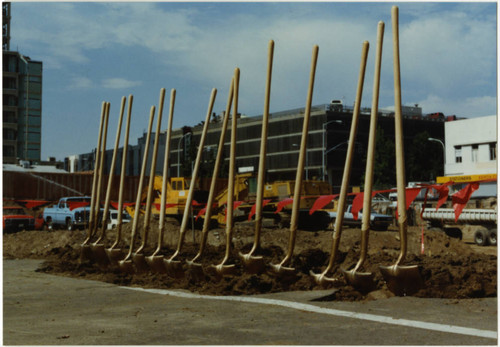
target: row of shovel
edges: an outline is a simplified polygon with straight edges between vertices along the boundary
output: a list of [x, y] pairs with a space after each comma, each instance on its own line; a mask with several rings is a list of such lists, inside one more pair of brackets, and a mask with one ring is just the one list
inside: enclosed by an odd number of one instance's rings
[[[129, 248], [127, 254], [120, 248], [122, 223], [121, 213], [118, 213], [116, 241], [107, 249], [103, 243], [106, 227], [104, 220], [99, 237], [97, 220], [102, 179], [103, 161], [109, 113], [109, 103], [103, 103], [94, 174], [88, 235], [82, 245], [81, 258], [94, 260], [102, 266], [113, 264], [118, 265], [121, 271], [129, 273], [147, 271], [166, 273], [176, 278], [184, 276], [183, 263], [178, 259], [181, 252], [188, 223], [195, 184], [190, 185], [175, 252], [170, 258], [160, 254], [165, 230], [165, 216], [171, 131], [176, 91], [172, 89], [171, 94], [169, 118], [167, 127], [157, 248], [150, 256], [144, 255], [150, 224], [153, 185], [165, 94], [165, 89], [161, 89], [157, 124], [152, 159], [141, 244], [134, 252], [140, 213], [134, 213]], [[399, 211], [400, 254], [395, 264], [390, 266], [380, 266], [380, 270], [390, 290], [397, 295], [411, 295], [420, 289], [423, 283], [417, 266], [403, 266], [407, 249], [404, 156], [402, 126], [399, 51], [398, 7], [394, 6], [392, 10], [394, 66], [396, 162], [398, 199]], [[204, 269], [200, 261], [206, 245], [215, 194], [215, 185], [221, 163], [226, 132], [232, 108], [229, 164], [225, 255], [219, 264], [210, 266], [210, 270], [220, 275], [235, 275], [236, 265], [230, 262], [234, 222], [233, 217], [237, 122], [240, 70], [236, 68], [230, 84], [225, 115], [222, 124], [217, 155], [214, 167], [202, 231], [199, 251], [194, 258], [185, 262], [192, 274], [200, 276], [204, 274]], [[268, 48], [268, 60], [257, 186], [254, 240], [251, 250], [246, 254], [238, 253], [246, 272], [261, 273], [268, 267], [263, 257], [259, 255], [262, 222], [263, 192], [266, 167], [267, 133], [274, 47], [274, 41], [270, 40]], [[296, 275], [296, 271], [291, 265], [298, 224], [299, 206], [303, 176], [312, 98], [319, 46], [313, 48], [310, 75], [296, 175], [287, 251], [281, 262], [269, 266], [272, 272], [282, 278]], [[368, 212], [371, 208], [375, 146], [384, 23], [378, 22], [375, 68], [363, 207]], [[361, 63], [348, 147], [337, 211], [343, 211], [345, 207], [359, 117], [369, 43], [365, 41], [362, 45]], [[361, 272], [367, 253], [369, 230], [369, 213], [363, 213], [360, 259], [351, 270], [342, 270], [346, 282], [362, 292], [369, 292], [375, 288], [373, 273]], [[334, 268], [342, 231], [343, 213], [338, 213], [333, 233], [329, 264], [321, 274], [309, 273], [319, 285], [343, 285], [343, 279], [328, 276]], [[192, 181], [196, 181], [217, 90], [213, 88], [193, 170]], [[148, 130], [137, 195], [136, 206], [140, 206], [155, 110], [153, 105], [150, 114]], [[123, 186], [132, 102], [133, 98], [131, 94], [129, 101], [123, 153], [118, 206], [118, 211], [123, 211]], [[110, 172], [114, 172], [124, 110], [125, 96], [122, 100], [113, 156]], [[113, 175], [109, 175], [103, 217], [108, 214]]]

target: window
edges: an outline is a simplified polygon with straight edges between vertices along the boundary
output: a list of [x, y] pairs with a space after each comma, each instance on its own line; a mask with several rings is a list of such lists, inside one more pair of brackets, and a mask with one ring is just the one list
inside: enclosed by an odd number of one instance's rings
[[472, 145], [471, 156], [471, 161], [473, 162], [477, 162], [478, 160], [478, 145]]
[[455, 146], [455, 163], [461, 163], [462, 161], [462, 153], [461, 146]]
[[496, 156], [497, 152], [496, 147], [496, 143], [491, 143], [490, 142], [489, 147], [490, 160], [496, 160], [497, 154]]

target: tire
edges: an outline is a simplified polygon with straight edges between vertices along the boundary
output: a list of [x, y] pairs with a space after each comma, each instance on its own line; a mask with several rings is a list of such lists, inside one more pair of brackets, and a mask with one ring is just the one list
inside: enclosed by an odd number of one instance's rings
[[73, 226], [73, 225], [70, 218], [67, 218], [66, 221], [66, 228], [68, 231], [72, 231], [74, 229]]
[[488, 231], [485, 229], [479, 229], [475, 232], [474, 236], [474, 240], [477, 245], [482, 246], [486, 246], [488, 243]]
[[44, 230], [49, 231], [53, 231], [53, 224], [51, 218], [49, 217], [44, 223]]
[[495, 229], [490, 229], [488, 232], [488, 243], [493, 246], [496, 246], [497, 244], [497, 230]]

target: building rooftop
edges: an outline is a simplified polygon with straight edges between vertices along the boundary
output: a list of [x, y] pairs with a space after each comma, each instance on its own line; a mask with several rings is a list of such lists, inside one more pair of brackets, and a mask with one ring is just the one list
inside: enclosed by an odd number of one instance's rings
[[62, 169], [60, 169], [53, 165], [36, 165], [24, 164], [20, 165], [16, 164], [3, 164], [3, 171], [27, 172], [31, 172], [36, 173], [34, 172], [45, 173], [68, 173], [68, 172]]

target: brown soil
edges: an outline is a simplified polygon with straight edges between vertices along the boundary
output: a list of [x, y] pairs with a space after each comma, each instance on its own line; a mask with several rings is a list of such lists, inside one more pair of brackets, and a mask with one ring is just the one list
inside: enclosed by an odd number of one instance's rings
[[[313, 281], [310, 272], [321, 273], [328, 263], [332, 241], [332, 230], [313, 232], [298, 230], [293, 255], [288, 265], [297, 269], [293, 277], [277, 276], [270, 268], [269, 264], [278, 264], [285, 256], [289, 240], [289, 230], [263, 227], [261, 237], [261, 248], [254, 255], [262, 255], [268, 267], [265, 272], [257, 275], [246, 273], [237, 252], [247, 253], [251, 248], [254, 238], [254, 228], [252, 223], [237, 223], [234, 229], [230, 259], [224, 264], [236, 264], [236, 274], [232, 276], [218, 276], [211, 266], [222, 262], [225, 252], [225, 229], [213, 229], [209, 232], [207, 246], [201, 259], [205, 273], [201, 278], [192, 275], [185, 261], [193, 258], [199, 250], [200, 230], [193, 231], [189, 228], [185, 235], [185, 243], [176, 259], [181, 261], [185, 274], [184, 278], [176, 279], [164, 274], [150, 272], [129, 274], [123, 272], [116, 266], [103, 267], [90, 260], [80, 260], [81, 246], [86, 237], [85, 230], [27, 231], [3, 235], [3, 259], [24, 258], [45, 259], [38, 271], [61, 275], [102, 281], [121, 285], [146, 287], [186, 289], [194, 292], [217, 295], [233, 295], [256, 294], [286, 291], [324, 289]], [[421, 254], [421, 227], [409, 227], [408, 232], [408, 253], [404, 265], [417, 265], [425, 286], [413, 295], [418, 297], [435, 298], [468, 298], [497, 297], [497, 263], [496, 248], [486, 247], [478, 248], [440, 232], [425, 230], [424, 254]], [[327, 275], [338, 280], [335, 284], [338, 290], [324, 300], [366, 300], [392, 296], [379, 270], [379, 265], [393, 265], [399, 256], [400, 246], [397, 228], [391, 227], [388, 232], [370, 232], [369, 249], [366, 261], [360, 270], [373, 273], [375, 288], [361, 292], [346, 284], [341, 269], [351, 269], [359, 259], [360, 241], [360, 229], [344, 229], [333, 272]], [[177, 246], [179, 224], [168, 221], [161, 254], [167, 259], [172, 256]], [[148, 257], [157, 248], [158, 222], [153, 219], [144, 254]], [[121, 246], [126, 254], [129, 249], [131, 223], [123, 226], [123, 240]], [[109, 248], [116, 238], [116, 230], [106, 232], [104, 245]], [[139, 246], [142, 235], [138, 235], [134, 250]], [[143, 221], [139, 220], [138, 234], [142, 232]]]

